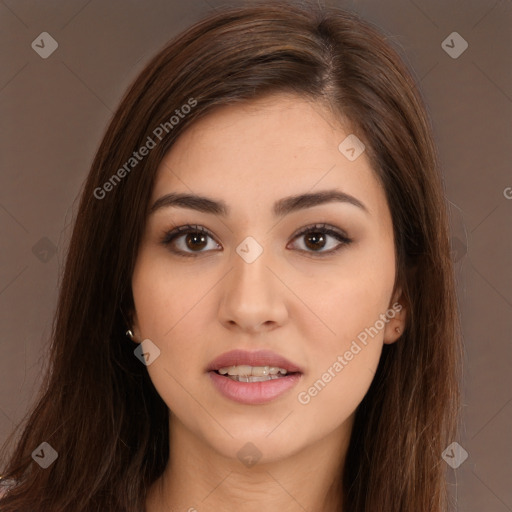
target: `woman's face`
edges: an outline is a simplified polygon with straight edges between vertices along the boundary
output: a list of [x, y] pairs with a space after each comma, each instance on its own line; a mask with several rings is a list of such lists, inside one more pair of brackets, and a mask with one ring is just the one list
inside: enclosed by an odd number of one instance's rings
[[[264, 462], [285, 458], [324, 439], [350, 432], [354, 412], [366, 393], [376, 372], [383, 344], [397, 340], [396, 326], [403, 326], [404, 314], [393, 295], [395, 256], [392, 223], [383, 188], [370, 167], [364, 150], [359, 157], [352, 138], [339, 145], [350, 135], [321, 106], [293, 96], [276, 95], [244, 105], [222, 107], [194, 124], [180, 137], [160, 164], [150, 205], [158, 203], [148, 217], [144, 239], [140, 247], [132, 281], [135, 306], [134, 335], [151, 354], [156, 345], [161, 353], [146, 367], [155, 387], [173, 414], [170, 421], [206, 449], [233, 459], [249, 441], [257, 448]], [[232, 373], [241, 375], [242, 382], [209, 370], [216, 358], [235, 349], [247, 353], [213, 364], [216, 369], [234, 366]], [[247, 382], [247, 375], [264, 376], [275, 371], [279, 377], [260, 382]], [[190, 198], [173, 202], [168, 194], [185, 194]], [[271, 351], [277, 356], [252, 357], [258, 351]], [[190, 231], [170, 234], [175, 228], [190, 225]], [[286, 375], [265, 366], [289, 369]], [[337, 200], [327, 194], [339, 193]]]

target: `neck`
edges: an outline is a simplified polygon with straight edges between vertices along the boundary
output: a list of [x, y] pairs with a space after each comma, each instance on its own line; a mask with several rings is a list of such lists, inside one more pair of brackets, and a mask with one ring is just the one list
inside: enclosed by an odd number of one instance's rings
[[352, 417], [336, 431], [284, 459], [264, 462], [247, 467], [240, 460], [226, 457], [218, 453], [191, 432], [175, 417], [171, 415], [170, 428], [170, 456], [168, 465], [162, 476], [153, 484], [147, 496], [146, 512], [211, 512], [221, 510], [228, 512], [243, 510], [247, 512], [281, 512], [285, 509], [289, 512], [341, 512], [341, 487], [343, 464], [348, 446], [352, 424]]

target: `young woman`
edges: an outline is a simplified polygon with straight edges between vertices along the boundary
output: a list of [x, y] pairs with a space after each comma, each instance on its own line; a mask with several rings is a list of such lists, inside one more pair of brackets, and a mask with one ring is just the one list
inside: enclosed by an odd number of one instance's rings
[[1, 472], [10, 489], [0, 501], [1, 511], [243, 511], [443, 512], [448, 508], [442, 451], [455, 439], [459, 401], [460, 342], [444, 195], [428, 115], [408, 69], [378, 30], [352, 13], [337, 9], [272, 2], [223, 10], [199, 22], [171, 42], [145, 68], [124, 97], [105, 134], [84, 187], [67, 258], [50, 351], [51, 363], [41, 394], [22, 431]]

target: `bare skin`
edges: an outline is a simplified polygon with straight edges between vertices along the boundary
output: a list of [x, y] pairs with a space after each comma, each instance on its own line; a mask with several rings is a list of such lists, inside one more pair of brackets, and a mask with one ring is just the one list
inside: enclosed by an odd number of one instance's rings
[[[178, 140], [159, 166], [151, 203], [172, 192], [198, 195], [225, 202], [230, 211], [226, 216], [175, 206], [163, 206], [150, 213], [131, 282], [136, 308], [133, 327], [136, 340], [150, 339], [160, 350], [160, 355], [147, 368], [152, 381], [170, 411], [170, 461], [163, 475], [148, 491], [146, 512], [203, 511], [329, 512], [341, 510], [339, 485], [355, 412], [371, 384], [384, 344], [396, 342], [405, 323], [405, 307], [378, 323], [401, 300], [400, 289], [394, 290], [396, 268], [392, 221], [385, 194], [364, 153], [351, 162], [337, 147], [351, 132], [319, 104], [282, 93], [239, 106], [222, 107], [191, 126]], [[270, 402], [254, 405], [237, 403], [218, 392], [205, 368], [214, 358], [232, 349], [271, 349], [304, 369], [298, 384]], [[333, 201], [302, 208], [277, 218], [272, 211], [275, 202], [286, 197], [329, 190], [341, 191], [359, 201], [364, 208], [348, 202]], [[250, 264], [235, 250], [250, 235], [263, 250]], [[162, 241], [167, 231], [188, 224], [205, 227], [210, 234], [179, 234], [165, 245]], [[237, 454], [245, 446], [256, 447], [257, 463], [249, 466]], [[356, 338], [369, 327], [383, 325], [364, 345]], [[317, 227], [326, 224], [352, 241], [344, 242]], [[361, 350], [351, 357], [344, 357], [356, 340]], [[321, 378], [325, 384], [317, 393], [307, 391]], [[315, 234], [296, 234], [301, 228], [310, 226]], [[340, 355], [343, 359], [342, 371], [333, 367]]]

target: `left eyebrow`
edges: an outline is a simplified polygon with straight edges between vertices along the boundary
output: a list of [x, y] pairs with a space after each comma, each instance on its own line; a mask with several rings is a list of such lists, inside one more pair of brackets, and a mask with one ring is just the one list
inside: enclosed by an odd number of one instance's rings
[[[311, 193], [307, 193], [283, 198], [275, 202], [273, 206], [273, 214], [277, 217], [282, 217], [288, 214], [304, 209], [332, 202], [340, 202], [353, 205], [359, 208], [369, 215], [369, 211], [363, 203], [355, 197], [338, 190], [333, 189]], [[198, 211], [223, 216], [229, 216], [230, 209], [223, 200], [216, 200], [206, 197], [193, 194], [175, 193], [169, 193], [157, 199], [150, 209], [149, 213], [151, 214], [160, 209], [166, 207], [176, 207], [192, 209]]]

